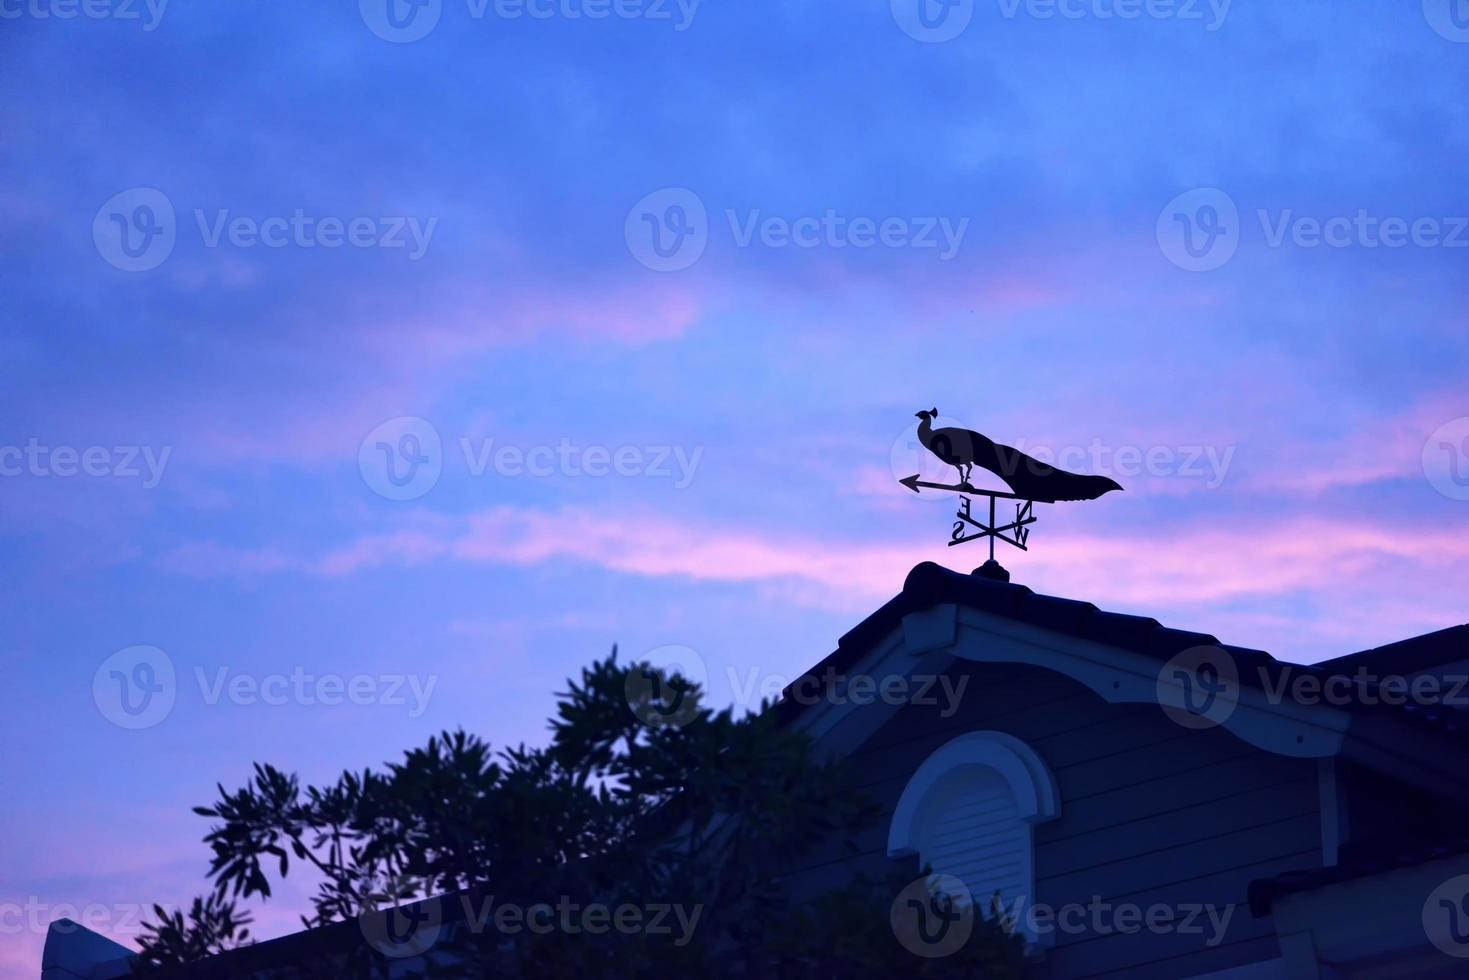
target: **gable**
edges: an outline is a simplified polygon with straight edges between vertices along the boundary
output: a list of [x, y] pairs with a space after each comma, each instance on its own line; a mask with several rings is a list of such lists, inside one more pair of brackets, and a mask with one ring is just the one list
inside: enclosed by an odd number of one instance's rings
[[[839, 883], [846, 872], [877, 869], [891, 859], [888, 838], [905, 792], [925, 762], [966, 732], [1002, 733], [1023, 743], [1043, 761], [1057, 788], [1053, 817], [1033, 823], [1033, 883], [1029, 903], [1051, 909], [1085, 908], [1095, 901], [1139, 908], [1193, 906], [1232, 909], [1216, 943], [1207, 943], [1214, 933], [1108, 934], [1089, 928], [1035, 937], [1045, 956], [1036, 963], [1036, 976], [1146, 976], [1150, 964], [1186, 957], [1190, 967], [1157, 975], [1176, 976], [1208, 972], [1263, 957], [1276, 942], [1272, 925], [1247, 913], [1248, 885], [1254, 880], [1322, 864], [1322, 825], [1317, 760], [1279, 755], [1249, 745], [1221, 729], [1190, 730], [1172, 722], [1156, 704], [1111, 704], [1074, 678], [1043, 667], [957, 660], [945, 668], [952, 690], [962, 690], [957, 709], [945, 715], [945, 705], [908, 704], [899, 708], [847, 759], [862, 787], [884, 811], [885, 819], [855, 842], [851, 857], [838, 842], [810, 855], [791, 875], [797, 889], [816, 891]], [[935, 871], [965, 877], [966, 865], [934, 862]]]
[[[855, 678], [877, 687], [899, 679], [912, 691], [956, 660], [1041, 666], [1077, 680], [1109, 703], [1154, 704], [1182, 724], [1216, 725], [1252, 745], [1276, 754], [1306, 758], [1344, 757], [1441, 796], [1469, 803], [1469, 729], [1460, 723], [1461, 712], [1385, 704], [1364, 705], [1299, 696], [1320, 691], [1332, 672], [1278, 660], [1263, 652], [1221, 644], [1212, 636], [1169, 629], [1150, 619], [1104, 612], [1089, 604], [1037, 595], [1024, 587], [954, 572], [926, 562], [910, 572], [903, 592], [842, 638], [836, 651], [791, 685], [775, 709], [787, 722], [810, 733], [830, 755], [848, 755], [885, 722], [894, 709], [888, 698], [859, 704], [845, 688]], [[1199, 718], [1200, 683], [1216, 665], [1229, 673], [1228, 699]]]
[[[1465, 714], [1447, 707], [1305, 697], [1348, 669], [1342, 663], [1320, 668], [1279, 661], [1263, 652], [1219, 644], [1212, 636], [1168, 629], [1149, 619], [1103, 612], [1090, 604], [1039, 596], [1021, 587], [921, 564], [910, 575], [902, 592], [843, 638], [836, 651], [791, 686], [775, 709], [788, 724], [808, 732], [826, 755], [845, 758], [886, 817], [848, 851], [834, 842], [805, 857], [788, 876], [798, 895], [836, 886], [855, 873], [882, 873], [896, 860], [916, 877], [921, 863], [1001, 894], [1018, 891], [1038, 910], [1100, 905], [1111, 908], [1212, 910], [1218, 916], [1208, 936], [1196, 930], [1076, 929], [1031, 935], [1036, 976], [1178, 977], [1257, 967], [1272, 971], [1301, 944], [1286, 941], [1269, 912], [1251, 912], [1251, 884], [1304, 881], [1360, 847], [1361, 833], [1417, 831], [1392, 815], [1391, 799], [1415, 799], [1425, 827], [1453, 819], [1469, 795]], [[1020, 741], [1057, 788], [1058, 806], [1039, 820], [1023, 817], [1024, 787], [999, 800], [1000, 780], [969, 775], [934, 797], [932, 821], [913, 824], [908, 802], [936, 779], [924, 773], [955, 741], [969, 736]], [[1434, 635], [1419, 657], [1441, 671], [1443, 636]], [[905, 691], [909, 698], [852, 698], [859, 678], [868, 690]]]

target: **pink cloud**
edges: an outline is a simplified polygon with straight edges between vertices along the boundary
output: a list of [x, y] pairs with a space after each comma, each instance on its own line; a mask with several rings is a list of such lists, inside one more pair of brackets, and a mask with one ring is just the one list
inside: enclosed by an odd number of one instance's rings
[[[1228, 639], [1247, 645], [1298, 635], [1278, 622], [1260, 618], [1280, 596], [1308, 593], [1317, 607], [1298, 625], [1317, 641], [1340, 636], [1333, 617], [1343, 614], [1366, 630], [1359, 645], [1394, 639], [1395, 619], [1432, 629], [1461, 621], [1463, 584], [1469, 581], [1469, 537], [1387, 522], [1370, 527], [1347, 518], [1253, 522], [1237, 529], [1192, 531], [1123, 529], [1098, 535], [1054, 531], [1043, 549], [1005, 559], [1018, 580], [1043, 592], [1091, 601], [1116, 611], [1153, 613], [1172, 620], [1181, 608], [1200, 620], [1174, 624], [1218, 633], [1214, 615], [1226, 612], [1260, 632]], [[247, 577], [284, 572], [333, 576], [447, 560], [517, 566], [573, 561], [632, 576], [775, 586], [785, 602], [845, 612], [868, 611], [897, 592], [908, 569], [921, 560], [956, 561], [949, 549], [914, 541], [875, 542], [694, 524], [656, 514], [629, 513], [618, 516], [578, 508], [544, 511], [500, 506], [463, 519], [420, 519], [414, 528], [366, 536], [315, 557], [282, 558], [278, 551], [197, 546], [166, 558], [166, 567], [190, 574], [224, 574]], [[1387, 612], [1384, 589], [1398, 596], [1386, 620], [1376, 623], [1353, 612], [1367, 607]], [[963, 556], [977, 564], [980, 554]]]
[[230, 575], [247, 577], [289, 571], [304, 571], [308, 566], [299, 559], [275, 547], [233, 548], [211, 541], [187, 543], [164, 553], [157, 560], [157, 565], [168, 572], [196, 577], [212, 577]]
[[1423, 445], [1437, 428], [1469, 413], [1469, 407], [1460, 396], [1430, 397], [1386, 418], [1366, 417], [1355, 420], [1339, 439], [1310, 442], [1296, 441], [1280, 444], [1267, 469], [1246, 483], [1247, 489], [1312, 494], [1338, 488], [1361, 486], [1389, 480], [1423, 478]]
[[1028, 557], [1028, 563], [1072, 596], [1155, 605], [1177, 603], [1221, 602], [1252, 596], [1274, 596], [1297, 590], [1344, 585], [1402, 561], [1423, 569], [1452, 570], [1462, 577], [1469, 573], [1469, 539], [1459, 535], [1436, 535], [1430, 529], [1385, 524], [1373, 527], [1341, 520], [1316, 519], [1262, 524], [1257, 521], [1241, 530], [1099, 536], [1069, 536], [1048, 541], [1046, 549]]

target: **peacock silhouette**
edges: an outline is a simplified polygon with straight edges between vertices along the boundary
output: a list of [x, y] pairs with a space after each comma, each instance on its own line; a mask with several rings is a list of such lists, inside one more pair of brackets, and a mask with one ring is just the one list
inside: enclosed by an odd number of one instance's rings
[[1012, 447], [1000, 444], [977, 432], [955, 427], [933, 428], [932, 422], [938, 413], [937, 407], [915, 413], [920, 420], [917, 432], [921, 444], [943, 462], [960, 470], [960, 489], [975, 491], [970, 481], [973, 466], [977, 465], [999, 476], [1018, 497], [1038, 502], [1077, 501], [1095, 499], [1110, 491], [1124, 489], [1109, 477], [1071, 473], [1046, 464]]

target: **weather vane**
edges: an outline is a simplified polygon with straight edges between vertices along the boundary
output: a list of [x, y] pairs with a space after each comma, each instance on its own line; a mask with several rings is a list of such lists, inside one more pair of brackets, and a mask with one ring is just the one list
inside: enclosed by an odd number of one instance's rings
[[[920, 443], [944, 464], [957, 468], [960, 482], [952, 485], [921, 481], [918, 473], [898, 481], [916, 493], [922, 488], [952, 491], [962, 495], [949, 543], [950, 547], [986, 537], [989, 541], [989, 559], [984, 568], [1009, 579], [994, 559], [996, 538], [1024, 551], [1028, 549], [1029, 526], [1035, 523], [1033, 504], [1096, 499], [1109, 491], [1124, 489], [1112, 479], [1101, 476], [1076, 474], [1048, 465], [1012, 447], [1002, 445], [977, 432], [955, 427], [933, 428], [932, 423], [938, 413], [936, 407], [915, 413], [919, 421], [917, 432]], [[1011, 492], [978, 489], [969, 481], [976, 465], [995, 474], [1009, 486]], [[997, 524], [997, 499], [1014, 500], [1015, 519], [1003, 525]], [[988, 497], [988, 520], [972, 515], [972, 497]]]

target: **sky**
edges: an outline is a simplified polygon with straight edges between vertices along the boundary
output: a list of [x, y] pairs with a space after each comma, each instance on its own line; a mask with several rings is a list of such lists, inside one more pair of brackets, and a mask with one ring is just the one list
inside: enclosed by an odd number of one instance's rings
[[[1243, 2], [1189, 0], [820, 0], [778, 5], [705, 0], [337, 0], [331, 3], [0, 0], [0, 577], [0, 654], [9, 688], [0, 767], [0, 976], [36, 976], [47, 921], [66, 915], [128, 943], [146, 906], [183, 904], [206, 888], [205, 821], [189, 812], [266, 760], [315, 781], [390, 759], [441, 729], [467, 727], [499, 745], [538, 741], [564, 679], [606, 652], [699, 664], [715, 700], [749, 706], [820, 659], [923, 560], [969, 570], [983, 546], [947, 547], [954, 498], [897, 485], [909, 473], [946, 477], [915, 445], [916, 410], [1125, 486], [1094, 503], [1038, 507], [1029, 550], [999, 556], [1019, 583], [1306, 663], [1464, 622], [1469, 574], [1469, 102], [1469, 12], [1461, 0]], [[294, 884], [256, 915], [261, 936], [292, 931], [306, 897]]]

